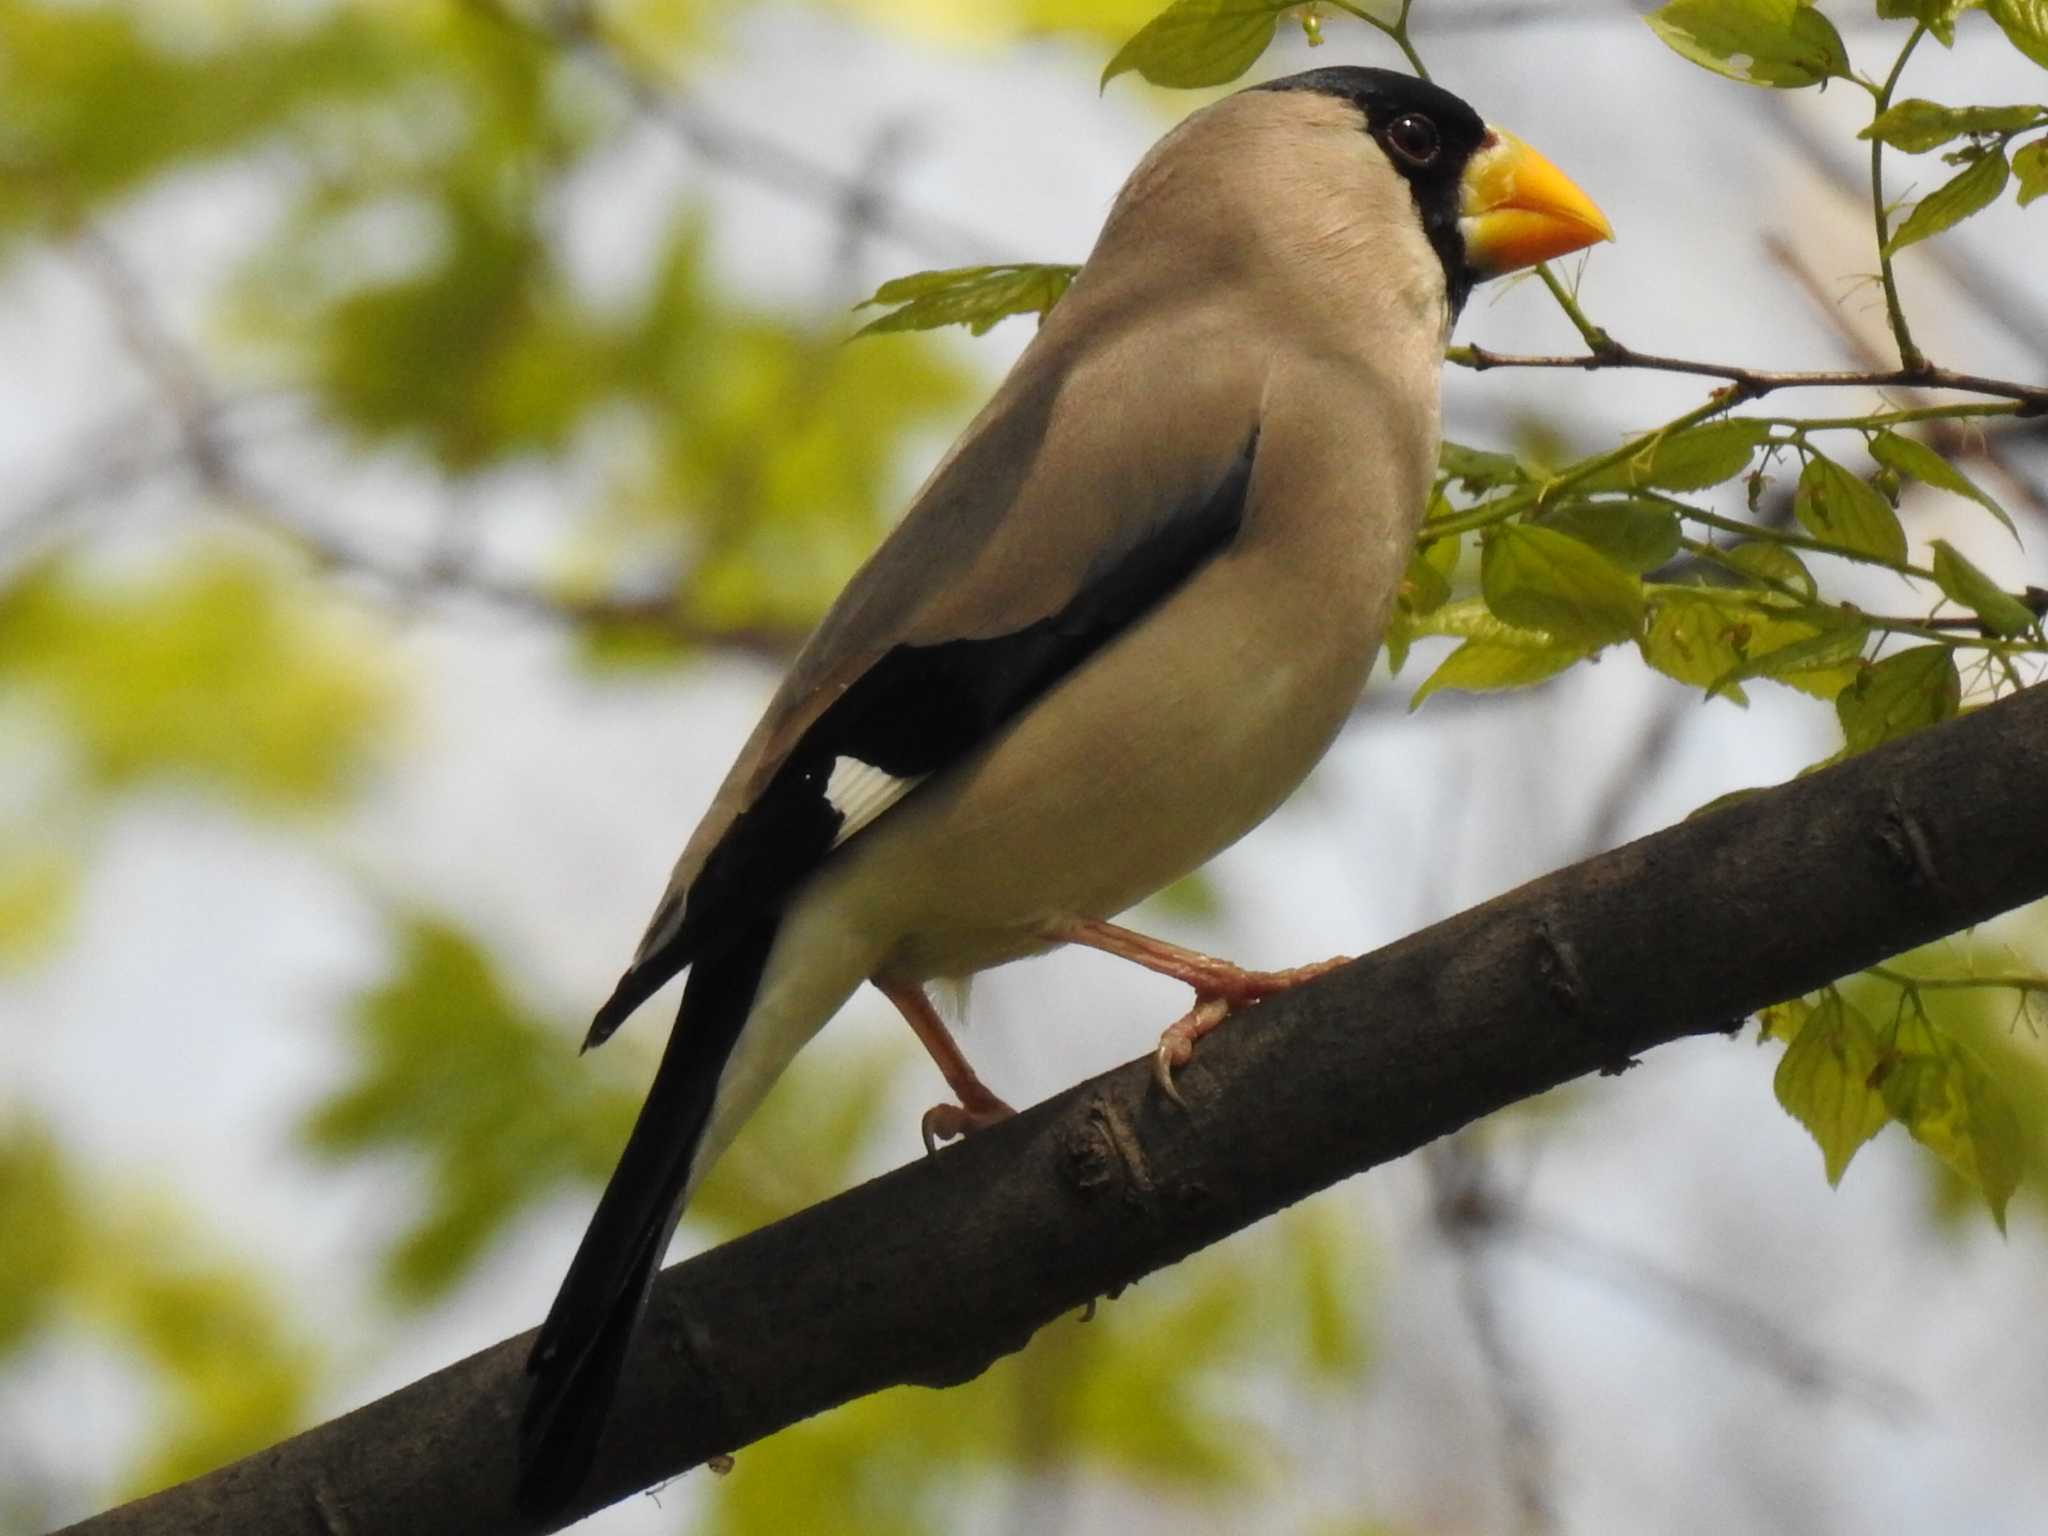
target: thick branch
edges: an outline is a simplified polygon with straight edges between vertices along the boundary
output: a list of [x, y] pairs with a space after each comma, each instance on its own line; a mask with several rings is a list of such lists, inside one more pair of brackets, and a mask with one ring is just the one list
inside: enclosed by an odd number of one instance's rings
[[[673, 1268], [661, 1277], [583, 1508], [593, 1509], [837, 1404], [896, 1383], [967, 1380], [1049, 1323], [1348, 1175], [1400, 1156], [1489, 1112], [1589, 1072], [1618, 1070], [1651, 1045], [1731, 1028], [1752, 1011], [2048, 893], [2048, 821], [2032, 788], [2048, 752], [2048, 688], [2039, 688], [1559, 872], [1403, 940], [1316, 983], [1268, 1002], [1207, 1039], [1180, 1078], [1186, 1110], [1158, 1095], [1143, 1060], [1092, 1080], [966, 1142]], [[267, 1452], [72, 1528], [81, 1533], [505, 1533], [537, 1530], [511, 1510], [513, 1428], [523, 1396], [524, 1336], [506, 1341]]]
[[1476, 345], [1450, 348], [1446, 360], [1477, 372], [1496, 368], [1601, 370], [1630, 369], [1667, 372], [1727, 380], [1740, 400], [1756, 399], [1780, 389], [1824, 387], [1913, 388], [1956, 390], [2018, 402], [2017, 416], [2048, 415], [2048, 388], [1963, 373], [1932, 364], [1883, 370], [1769, 371], [1693, 360], [1642, 352], [1618, 342], [1578, 355], [1526, 355], [1498, 353]]

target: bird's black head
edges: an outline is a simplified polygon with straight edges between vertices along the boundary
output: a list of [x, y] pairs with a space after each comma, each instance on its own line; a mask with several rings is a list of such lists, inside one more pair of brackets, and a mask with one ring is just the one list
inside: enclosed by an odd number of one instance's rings
[[1314, 92], [1349, 102], [1363, 115], [1364, 127], [1394, 168], [1408, 181], [1423, 228], [1443, 264], [1452, 315], [1456, 315], [1480, 274], [1470, 265], [1460, 230], [1461, 180], [1473, 156], [1494, 138], [1484, 121], [1460, 98], [1428, 81], [1393, 71], [1353, 66], [1334, 66], [1286, 76], [1253, 89]]

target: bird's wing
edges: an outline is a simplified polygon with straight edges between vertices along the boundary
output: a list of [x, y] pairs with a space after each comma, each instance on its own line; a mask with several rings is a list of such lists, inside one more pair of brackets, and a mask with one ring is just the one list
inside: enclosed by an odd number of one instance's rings
[[1262, 364], [1241, 334], [1226, 342], [1200, 303], [1178, 295], [1177, 313], [1133, 314], [1129, 296], [1089, 294], [1084, 273], [993, 400], [927, 482], [908, 515], [849, 585], [793, 665], [678, 863], [633, 964], [594, 1021], [587, 1044], [597, 1044], [674, 973], [779, 907], [830, 852], [926, 779], [969, 755], [1073, 668], [1158, 602], [1232, 538], [1242, 517], [1256, 443]]

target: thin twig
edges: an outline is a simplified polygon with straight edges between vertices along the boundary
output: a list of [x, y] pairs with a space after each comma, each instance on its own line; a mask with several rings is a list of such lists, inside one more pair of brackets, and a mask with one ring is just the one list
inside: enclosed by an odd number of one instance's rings
[[1867, 973], [1907, 990], [2012, 990], [2024, 993], [2048, 993], [2048, 977], [2023, 973], [1954, 977], [1917, 976], [1882, 965], [1865, 967]]
[[1591, 353], [1603, 355], [1616, 349], [1616, 345], [1607, 331], [1590, 320], [1579, 304], [1575, 296], [1556, 275], [1549, 262], [1538, 264], [1535, 272], [1577, 331]]
[[1417, 76], [1425, 81], [1430, 78], [1428, 70], [1407, 34], [1408, 21], [1413, 0], [1402, 0], [1397, 16], [1390, 22], [1376, 16], [1351, 0], [1329, 0], [1334, 8], [1352, 16], [1385, 35], [1396, 44]]
[[[699, 159], [797, 199], [835, 208], [872, 192], [854, 177], [760, 134], [718, 119], [648, 68], [604, 30], [592, 6], [578, 4], [552, 8], [545, 20], [529, 17], [499, 0], [468, 0], [479, 14], [540, 44], [572, 50], [615, 85], [643, 118], [663, 129]], [[920, 255], [946, 266], [985, 259], [991, 242], [946, 221], [877, 195], [864, 202], [867, 224]]]
[[1435, 1226], [1459, 1260], [1460, 1299], [1493, 1390], [1502, 1430], [1504, 1469], [1522, 1536], [1542, 1536], [1558, 1527], [1552, 1491], [1550, 1438], [1539, 1405], [1509, 1349], [1491, 1271], [1491, 1239], [1518, 1217], [1513, 1201], [1501, 1192], [1473, 1132], [1467, 1130], [1423, 1150], [1421, 1161], [1432, 1185]]
[[1854, 1399], [1893, 1423], [1922, 1416], [1925, 1406], [1911, 1389], [1899, 1381], [1833, 1359], [1754, 1306], [1657, 1265], [1643, 1257], [1553, 1219], [1535, 1216], [1525, 1209], [1510, 1213], [1504, 1230], [1532, 1255], [1619, 1288], [1662, 1301], [1669, 1318], [1764, 1368], [1797, 1393]]
[[1794, 371], [1762, 370], [1647, 353], [1614, 341], [1605, 349], [1577, 355], [1531, 355], [1498, 353], [1477, 345], [1449, 348], [1446, 361], [1479, 372], [1497, 368], [1602, 370], [1634, 369], [1722, 379], [1732, 386], [1733, 404], [1756, 399], [1782, 389], [1852, 387], [1946, 389], [1991, 396], [2013, 404], [1972, 408], [1972, 414], [2030, 416], [2048, 415], [2048, 388], [1960, 372], [1929, 363], [1887, 370], [1836, 370]]
[[[2040, 419], [1998, 436], [1980, 427], [1966, 432], [1954, 423], [1933, 418], [1925, 441], [1944, 459], [1982, 459], [2003, 477], [2008, 498], [2034, 517], [2048, 523], [2048, 497], [2013, 463], [2010, 438], [2023, 439], [2048, 427], [2048, 419]], [[1882, 361], [1875, 350], [1847, 319], [1824, 285], [1789, 242], [1779, 235], [1767, 235], [1763, 241], [1766, 252], [1794, 281], [1824, 319], [1838, 332], [1844, 344], [1869, 368], [1881, 368]], [[1987, 296], [1981, 286], [1957, 278], [1966, 295], [1982, 309], [1990, 296], [1998, 306], [1987, 315], [2014, 335], [2028, 334], [2005, 294]], [[1800, 137], [1796, 139], [1827, 175], [1836, 174], [1815, 146]], [[1932, 253], [1946, 265], [1953, 266], [1954, 247], [1943, 244]]]
[[162, 321], [137, 274], [111, 239], [91, 223], [80, 223], [73, 244], [80, 269], [101, 295], [124, 348], [174, 419], [185, 458], [208, 489], [228, 498], [240, 494], [228, 455], [218, 435], [219, 401], [202, 367]]
[[[1928, 366], [1909, 330], [1895, 281], [1883, 183], [1883, 138], [1873, 134], [1871, 141], [1870, 168], [1870, 189], [1880, 273], [1889, 324], [1905, 371], [1914, 371]], [[1874, 95], [1873, 121], [1888, 109], [1895, 89], [1914, 50], [1928, 31], [1927, 23], [1918, 22], [1897, 57], [1889, 76]]]

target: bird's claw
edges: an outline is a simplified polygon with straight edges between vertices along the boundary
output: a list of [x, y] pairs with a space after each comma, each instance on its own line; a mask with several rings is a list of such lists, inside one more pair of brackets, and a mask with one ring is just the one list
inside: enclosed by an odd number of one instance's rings
[[1192, 1009], [1163, 1033], [1154, 1056], [1154, 1078], [1162, 1093], [1184, 1109], [1187, 1105], [1175, 1082], [1173, 1073], [1192, 1058], [1194, 1044], [1235, 1012], [1275, 994], [1313, 980], [1351, 962], [1351, 956], [1340, 956], [1324, 961], [1280, 971], [1253, 972], [1234, 967], [1218, 967], [1217, 974], [1208, 980], [1217, 990], [1200, 992]]
[[1194, 1043], [1224, 1021], [1232, 1013], [1233, 1003], [1221, 996], [1199, 997], [1191, 1010], [1162, 1033], [1154, 1057], [1154, 1080], [1165, 1095], [1183, 1108], [1187, 1105], [1174, 1080], [1173, 1072], [1192, 1058]]
[[920, 1120], [920, 1132], [928, 1155], [935, 1153], [939, 1145], [995, 1124], [1014, 1115], [1014, 1109], [991, 1093], [984, 1098], [977, 1098], [971, 1103], [944, 1103], [929, 1109]]

